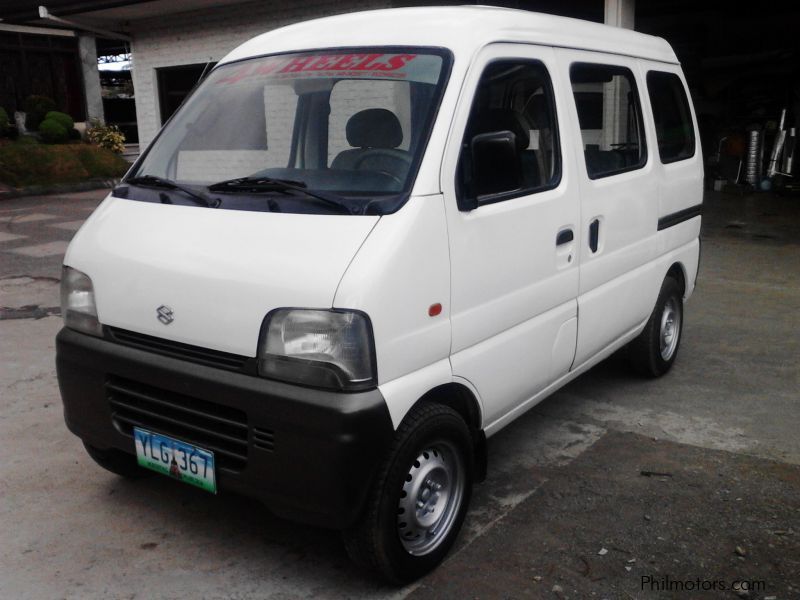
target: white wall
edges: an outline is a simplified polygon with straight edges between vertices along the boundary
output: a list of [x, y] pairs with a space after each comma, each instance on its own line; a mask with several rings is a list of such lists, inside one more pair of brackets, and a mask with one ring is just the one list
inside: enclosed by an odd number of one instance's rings
[[391, 5], [390, 0], [309, 0], [305, 2], [290, 2], [285, 0], [244, 3], [234, 6], [181, 13], [131, 23], [133, 62], [132, 66], [140, 144], [142, 148], [152, 140], [161, 125], [156, 82], [156, 68], [217, 61], [239, 44], [256, 35], [272, 29], [307, 19], [335, 14], [387, 7]]
[[88, 122], [93, 119], [104, 120], [104, 111], [102, 99], [95, 36], [87, 34], [81, 34], [78, 38], [79, 53], [85, 93], [86, 105], [86, 121]]

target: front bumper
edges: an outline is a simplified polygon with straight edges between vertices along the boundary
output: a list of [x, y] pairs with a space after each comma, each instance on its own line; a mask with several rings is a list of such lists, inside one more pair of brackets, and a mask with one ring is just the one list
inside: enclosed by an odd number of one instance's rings
[[[384, 399], [378, 390], [347, 394], [300, 387], [171, 357], [64, 329], [56, 337], [56, 367], [67, 427], [85, 442], [100, 449], [115, 448], [135, 455], [130, 422], [140, 419], [140, 426], [205, 447], [220, 442], [217, 478], [218, 487], [260, 499], [276, 515], [320, 526], [340, 529], [352, 526], [363, 507], [371, 481], [392, 440], [394, 430]], [[200, 414], [201, 421], [181, 422]], [[219, 428], [208, 424], [219, 422]]]

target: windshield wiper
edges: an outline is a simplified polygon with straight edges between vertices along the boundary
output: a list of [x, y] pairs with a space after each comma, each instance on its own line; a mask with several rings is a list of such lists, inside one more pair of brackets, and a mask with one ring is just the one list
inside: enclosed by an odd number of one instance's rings
[[314, 199], [341, 212], [349, 214], [355, 214], [351, 206], [339, 198], [308, 190], [305, 183], [297, 181], [278, 179], [256, 176], [236, 178], [215, 183], [208, 186], [209, 191], [228, 193], [257, 193], [273, 191], [284, 192], [294, 191]]
[[200, 192], [194, 190], [169, 179], [151, 175], [144, 175], [126, 179], [124, 183], [141, 186], [170, 189], [180, 191], [192, 198], [199, 205], [211, 208], [217, 208], [220, 204], [220, 199], [212, 199]]

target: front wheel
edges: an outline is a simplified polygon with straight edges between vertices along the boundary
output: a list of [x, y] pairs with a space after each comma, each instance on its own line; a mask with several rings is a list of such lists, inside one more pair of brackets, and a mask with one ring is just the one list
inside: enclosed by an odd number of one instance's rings
[[633, 365], [639, 372], [651, 377], [658, 377], [666, 373], [670, 369], [676, 358], [682, 333], [683, 317], [683, 300], [678, 282], [673, 277], [666, 277], [663, 283], [654, 309], [642, 333], [632, 341], [629, 347], [630, 358]]
[[394, 443], [377, 476], [364, 513], [354, 528], [344, 532], [345, 544], [352, 559], [361, 566], [380, 573], [392, 582], [403, 583], [419, 578], [437, 566], [444, 558], [456, 539], [462, 525], [471, 496], [473, 476], [472, 438], [465, 422], [456, 412], [444, 405], [422, 404], [411, 411], [396, 433]]

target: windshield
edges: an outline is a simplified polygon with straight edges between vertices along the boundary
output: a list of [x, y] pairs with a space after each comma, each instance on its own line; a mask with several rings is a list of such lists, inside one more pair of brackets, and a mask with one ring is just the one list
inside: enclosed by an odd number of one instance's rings
[[[312, 206], [311, 212], [332, 210], [318, 199], [345, 198], [350, 204], [379, 205], [382, 198], [397, 198], [409, 192], [438, 106], [447, 69], [447, 53], [432, 49], [372, 49], [348, 51], [322, 51], [265, 56], [223, 65], [214, 69], [163, 130], [126, 183], [136, 186], [161, 179], [213, 195], [220, 208], [238, 208], [231, 196], [270, 195], [274, 200], [261, 202], [264, 211], [288, 197], [286, 204]], [[181, 191], [161, 185], [160, 198], [167, 192], [181, 197]]]

